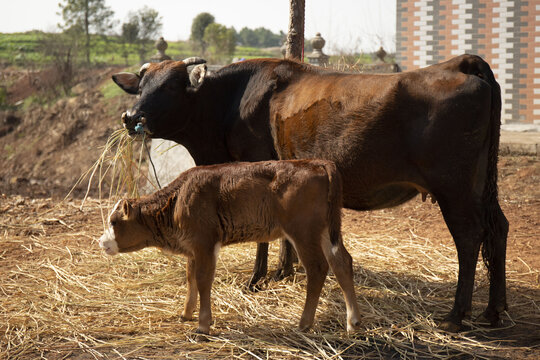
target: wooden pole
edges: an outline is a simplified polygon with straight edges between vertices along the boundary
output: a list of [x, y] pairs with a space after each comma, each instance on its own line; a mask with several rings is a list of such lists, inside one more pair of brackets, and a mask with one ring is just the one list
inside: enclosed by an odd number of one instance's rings
[[305, 8], [305, 0], [290, 0], [290, 13], [289, 26], [287, 40], [286, 58], [303, 61], [304, 50], [304, 30]]

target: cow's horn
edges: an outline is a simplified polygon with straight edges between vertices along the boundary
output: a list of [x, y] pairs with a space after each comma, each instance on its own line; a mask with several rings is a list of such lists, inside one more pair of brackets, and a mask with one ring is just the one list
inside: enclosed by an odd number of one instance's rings
[[139, 71], [139, 76], [142, 77], [148, 68], [149, 68], [150, 64], [151, 63], [146, 63], [142, 65]]
[[183, 60], [186, 66], [195, 65], [206, 63], [206, 60], [203, 59], [199, 57], [190, 57]]

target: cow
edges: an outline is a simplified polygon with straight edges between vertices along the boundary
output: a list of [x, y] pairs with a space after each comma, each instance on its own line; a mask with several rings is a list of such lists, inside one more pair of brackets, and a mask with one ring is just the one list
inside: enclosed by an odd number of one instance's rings
[[360, 323], [360, 315], [354, 289], [352, 259], [343, 245], [341, 234], [342, 186], [340, 175], [334, 163], [324, 160], [288, 160], [199, 166], [186, 171], [166, 187], [149, 196], [139, 199], [123, 200], [116, 205], [109, 218], [109, 227], [100, 239], [100, 245], [108, 255], [139, 250], [150, 246], [187, 256], [187, 294], [182, 319], [191, 321], [196, 305], [198, 292], [200, 299], [198, 333], [208, 334], [212, 320], [210, 294], [219, 249], [224, 246], [251, 241], [268, 241], [284, 236], [293, 244], [306, 271], [307, 279], [307, 291], [306, 300], [299, 327], [303, 332], [312, 326], [321, 290], [330, 264], [344, 295], [347, 314], [347, 332], [357, 329]]
[[[356, 210], [383, 209], [401, 204], [420, 194], [436, 199], [455, 243], [459, 262], [459, 273], [453, 308], [441, 321], [440, 328], [459, 332], [463, 319], [471, 316], [472, 296], [476, 265], [480, 249], [489, 274], [489, 303], [480, 317], [495, 327], [501, 324], [500, 314], [506, 310], [505, 258], [508, 223], [498, 203], [497, 173], [501, 104], [500, 88], [488, 64], [478, 56], [464, 54], [442, 63], [407, 72], [391, 74], [350, 74], [332, 71], [289, 60], [257, 59], [230, 64], [192, 85], [188, 79], [188, 66], [205, 62], [198, 58], [144, 65], [138, 74], [120, 73], [113, 75], [113, 80], [128, 93], [141, 95], [132, 109], [123, 114], [123, 124], [132, 135], [138, 123], [148, 136], [175, 141], [185, 146], [197, 164], [205, 164], [272, 159], [322, 158], [334, 161], [342, 174], [344, 206]], [[266, 273], [267, 244], [259, 244], [252, 284]]]

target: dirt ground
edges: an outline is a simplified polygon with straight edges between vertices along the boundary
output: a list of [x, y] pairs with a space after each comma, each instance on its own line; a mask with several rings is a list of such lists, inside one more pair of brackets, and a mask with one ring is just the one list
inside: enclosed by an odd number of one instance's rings
[[[500, 199], [503, 210], [510, 223], [507, 254], [508, 296], [509, 310], [504, 319], [504, 329], [474, 333], [473, 340], [490, 347], [490, 351], [478, 352], [471, 348], [469, 354], [457, 352], [453, 356], [464, 358], [536, 359], [540, 357], [540, 262], [540, 248], [538, 244], [540, 236], [540, 163], [536, 157], [506, 156], [500, 158]], [[360, 272], [369, 280], [370, 276], [382, 276], [385, 282], [418, 283], [414, 275], [421, 265], [425, 270], [436, 274], [442, 264], [429, 262], [430, 253], [444, 251], [455, 257], [454, 247], [437, 205], [422, 201], [418, 197], [400, 207], [370, 212], [344, 211], [343, 229], [345, 240]], [[94, 200], [89, 200], [87, 206], [80, 208], [80, 200], [61, 202], [57, 199], [22, 196], [13, 193], [0, 195], [0, 240], [3, 244], [0, 266], [1, 271], [10, 278], [21, 271], [25, 264], [51, 255], [46, 243], [59, 249], [64, 248], [76, 258], [77, 248], [102, 256], [96, 242], [102, 231], [102, 218]], [[487, 304], [487, 282], [484, 271], [479, 271], [474, 295], [473, 316], [477, 316]], [[152, 347], [141, 347], [134, 358], [177, 358], [176, 350], [167, 350], [167, 346], [163, 344]], [[70, 358], [81, 359], [93, 359], [85, 350], [70, 350], [45, 353], [45, 358], [59, 359], [66, 355]], [[388, 266], [388, 271], [376, 274], [363, 269], [363, 258], [369, 270], [369, 258], [378, 255]], [[381, 251], [369, 245], [381, 241], [392, 241], [398, 254], [373, 254]], [[442, 316], [441, 305], [446, 308], [451, 305], [453, 291], [446, 291], [444, 303], [427, 310], [434, 312], [434, 318]], [[425, 246], [424, 263], [415, 257], [417, 250], [407, 252], [406, 246]], [[450, 264], [451, 273], [449, 283], [450, 288], [454, 287], [457, 274], [457, 260], [453, 258]], [[238, 269], [242, 276], [242, 283], [248, 279], [251, 261], [245, 260], [243, 269]], [[392, 268], [396, 261], [410, 270], [410, 279], [404, 278], [403, 271]], [[390, 351], [382, 353], [382, 358], [396, 358], [397, 354]], [[4, 319], [9, 323], [14, 315], [2, 309]], [[62, 340], [44, 348], [62, 348]], [[134, 350], [133, 344], [123, 349], [127, 354]], [[105, 358], [122, 358], [112, 352]], [[424, 284], [427, 288], [439, 286], [435, 284]], [[32, 355], [19, 358], [32, 359]], [[38, 238], [43, 240], [32, 245]], [[493, 350], [501, 346], [504, 350]]]
[[[102, 216], [96, 207], [80, 210], [80, 199], [86, 188], [86, 183], [78, 187], [72, 196], [75, 200], [60, 202], [77, 180], [94, 163], [110, 132], [118, 127], [119, 115], [133, 100], [123, 95], [106, 101], [98, 90], [101, 82], [84, 83], [84, 91], [78, 96], [60, 100], [46, 107], [33, 106], [25, 112], [5, 112], [0, 114], [0, 242], [4, 243], [0, 258], [0, 273], [7, 274], [17, 273], [17, 264], [45, 254], [45, 249], [27, 250], [35, 236], [57, 237], [63, 234], [85, 234], [83, 247], [97, 251], [96, 240], [102, 232]], [[494, 348], [504, 345], [506, 350], [492, 353], [494, 358], [540, 358], [540, 165], [538, 157], [505, 155], [499, 158], [499, 182], [501, 206], [510, 224], [507, 252], [507, 273], [513, 276], [508, 285], [508, 301], [510, 306], [504, 329], [477, 335], [477, 341], [491, 344]], [[399, 242], [406, 239], [417, 244], [429, 243], [426, 253], [432, 248], [453, 248], [452, 239], [445, 225], [437, 205], [422, 201], [419, 197], [399, 207], [366, 213], [344, 210], [343, 231], [346, 239], [356, 237], [363, 239], [385, 236]], [[486, 281], [481, 281], [475, 292], [474, 312], [477, 316], [485, 305]], [[153, 351], [146, 348], [138, 358], [160, 358], [163, 348]], [[106, 80], [115, 69], [100, 69], [95, 75]], [[360, 266], [365, 253], [352, 249], [351, 253]], [[40, 222], [18, 228], [18, 224], [28, 224], [31, 217], [38, 217]], [[94, 358], [75, 351], [72, 357], [79, 359]], [[0, 308], [5, 321], [11, 314]], [[460, 354], [459, 358], [475, 357], [475, 354]], [[411, 270], [416, 267], [415, 260], [410, 259]], [[98, 194], [93, 189], [89, 194], [94, 197]], [[435, 270], [439, 264], [434, 263], [429, 266]], [[0, 347], [4, 340], [0, 333]], [[25, 92], [19, 89], [17, 94]]]

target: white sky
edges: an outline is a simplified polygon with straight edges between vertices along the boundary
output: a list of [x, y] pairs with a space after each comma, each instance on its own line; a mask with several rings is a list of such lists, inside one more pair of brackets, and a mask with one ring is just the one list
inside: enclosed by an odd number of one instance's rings
[[[395, 51], [396, 0], [306, 0], [305, 27], [305, 37], [311, 39], [318, 31], [326, 40], [326, 47], [322, 50], [328, 53], [359, 51], [372, 51], [383, 45], [387, 51]], [[140, 9], [146, 5], [158, 11], [162, 17], [163, 27], [162, 31], [166, 41], [188, 40], [193, 17], [202, 12], [209, 12], [215, 17], [216, 21], [229, 27], [234, 26], [237, 31], [246, 26], [250, 28], [265, 27], [277, 33], [281, 30], [286, 32], [288, 27], [289, 9], [289, 0], [193, 0], [189, 1], [175, 0], [105, 0], [106, 4], [115, 12], [115, 18], [121, 23], [126, 20], [128, 12]], [[57, 31], [57, 26], [62, 20], [58, 14], [58, 0], [2, 0], [0, 15], [0, 33], [22, 32], [34, 29], [46, 31]]]

